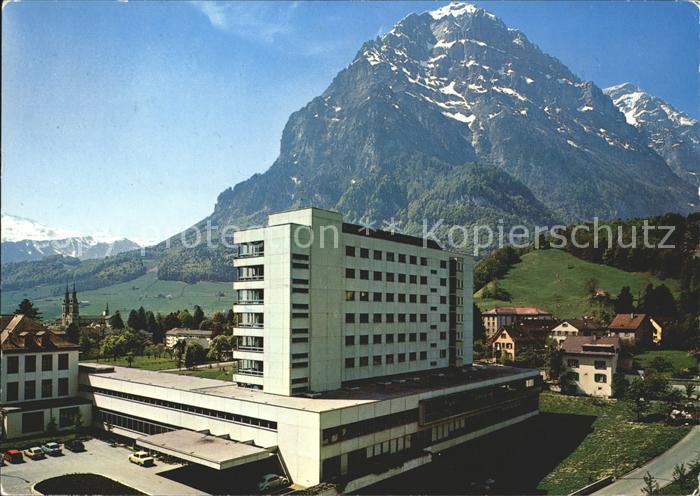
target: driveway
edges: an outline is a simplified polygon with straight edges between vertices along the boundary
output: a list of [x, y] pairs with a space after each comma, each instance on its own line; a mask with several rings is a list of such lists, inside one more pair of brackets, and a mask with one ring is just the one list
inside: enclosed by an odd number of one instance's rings
[[618, 495], [637, 496], [642, 494], [642, 490], [645, 486], [643, 478], [648, 471], [662, 487], [672, 482], [673, 471], [676, 465], [683, 463], [687, 466], [700, 455], [700, 426], [695, 426], [684, 438], [668, 450], [645, 465], [625, 475], [612, 484], [594, 493], [595, 496], [607, 496]]
[[75, 453], [64, 449], [64, 455], [35, 461], [27, 459], [22, 464], [8, 464], [2, 468], [0, 476], [1, 494], [18, 495], [30, 494], [32, 485], [48, 478], [71, 473], [96, 473], [112, 479], [151, 495], [196, 495], [207, 494], [191, 487], [169, 479], [158, 474], [179, 468], [180, 464], [167, 464], [157, 460], [154, 467], [141, 467], [129, 462], [128, 458], [131, 451], [122, 447], [112, 447], [101, 440], [93, 439], [85, 442], [87, 452]]

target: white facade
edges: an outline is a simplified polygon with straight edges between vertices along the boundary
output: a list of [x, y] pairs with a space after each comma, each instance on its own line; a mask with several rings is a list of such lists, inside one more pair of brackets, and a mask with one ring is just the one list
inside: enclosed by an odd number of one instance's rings
[[167, 331], [165, 334], [165, 341], [164, 343], [167, 348], [173, 348], [177, 342], [183, 340], [187, 342], [194, 341], [198, 342], [206, 351], [210, 347], [212, 339], [212, 331], [192, 330], [179, 329], [175, 332]]
[[591, 396], [595, 396], [612, 397], [612, 379], [617, 370], [617, 354], [600, 356], [596, 355], [574, 354], [564, 354], [563, 357], [565, 368], [571, 375], [572, 380], [577, 392], [583, 394]]
[[425, 246], [423, 239], [376, 231], [367, 231], [343, 222], [339, 213], [309, 208], [270, 215], [267, 227], [237, 232], [234, 239], [241, 247], [241, 254], [235, 262], [240, 277], [234, 284], [237, 296], [234, 308], [239, 324], [233, 331], [238, 340], [233, 359], [239, 360], [239, 372], [234, 378], [239, 384], [285, 395], [333, 390], [348, 381], [472, 363], [472, 258], [444, 252], [434, 245]]

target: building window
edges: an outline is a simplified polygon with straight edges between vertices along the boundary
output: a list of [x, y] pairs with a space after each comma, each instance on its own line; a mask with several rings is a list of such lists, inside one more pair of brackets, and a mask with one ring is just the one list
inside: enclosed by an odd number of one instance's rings
[[420, 354], [419, 359], [422, 360], [427, 360], [427, 352], [425, 351], [421, 351]]
[[389, 365], [394, 363], [394, 356], [393, 354], [389, 354], [385, 356], [385, 362], [388, 366]]
[[440, 350], [440, 358], [446, 358], [447, 356], [447, 350]]
[[387, 272], [386, 275], [386, 281], [389, 282], [394, 282], [395, 278], [394, 277], [394, 273], [392, 272]]
[[382, 281], [382, 272], [380, 271], [374, 271], [373, 274], [373, 280], [378, 281]]
[[569, 372], [569, 375], [571, 379], [575, 381], [579, 381], [579, 373], [575, 372]]
[[405, 283], [406, 281], [406, 275], [401, 273], [399, 274], [398, 275], [398, 282], [401, 283]]
[[399, 334], [398, 335], [398, 342], [400, 343], [404, 343], [406, 340], [406, 335], [401, 333]]
[[16, 401], [19, 399], [18, 392], [19, 389], [18, 382], [8, 382], [7, 385], [7, 401]]
[[58, 396], [67, 396], [69, 393], [69, 382], [68, 378], [59, 378], [58, 381]]
[[[427, 304], [427, 295], [420, 295], [420, 303], [423, 304]], [[431, 307], [431, 309], [434, 308], [436, 307]]]
[[412, 323], [418, 322], [417, 321], [417, 315], [415, 314], [410, 314], [409, 316], [410, 320], [408, 320]]
[[400, 254], [399, 253], [398, 258], [399, 263], [405, 263], [406, 261], [406, 255], [404, 254]]
[[345, 277], [349, 279], [354, 279], [355, 277], [355, 269], [347, 268], [345, 270]]
[[595, 374], [594, 377], [595, 382], [598, 383], [605, 383], [607, 382], [607, 378], [606, 374]]
[[19, 369], [19, 357], [17, 356], [10, 356], [6, 358], [7, 364], [7, 373], [10, 374], [18, 373]]
[[373, 316], [373, 323], [381, 323], [382, 321], [382, 314], [380, 313], [374, 313]]
[[25, 373], [30, 372], [35, 372], [36, 370], [36, 355], [26, 355], [24, 358], [24, 365]]
[[355, 314], [353, 313], [346, 313], [345, 316], [345, 323], [354, 323], [355, 321]]
[[365, 280], [369, 280], [369, 271], [367, 270], [360, 270], [360, 279]]
[[412, 362], [417, 360], [417, 353], [415, 352], [410, 352], [409, 355], [409, 361], [411, 361]]
[[22, 413], [22, 433], [29, 433], [43, 431], [45, 426], [44, 425], [44, 411], [35, 411], [37, 412]]
[[381, 344], [382, 342], [382, 335], [378, 334], [374, 335], [373, 336], [373, 344]]
[[53, 356], [51, 355], [42, 355], [42, 371], [49, 371], [53, 369]]
[[386, 260], [392, 262], [396, 261], [395, 260], [395, 254], [392, 252], [387, 252], [386, 255]]
[[366, 357], [360, 357], [359, 362], [359, 366], [362, 367], [368, 366], [368, 357], [364, 356]]
[[423, 332], [422, 331], [419, 335], [419, 340], [422, 342], [426, 342], [427, 340], [427, 333]]
[[355, 337], [353, 336], [346, 336], [345, 339], [345, 345], [348, 346], [353, 346], [355, 343]]
[[406, 301], [406, 295], [402, 293], [399, 293], [398, 296], [398, 301], [401, 303], [405, 303]]
[[447, 261], [445, 260], [441, 260], [440, 263], [440, 268], [445, 269], [447, 268]]
[[346, 358], [345, 361], [345, 368], [354, 368], [355, 366], [355, 359], [353, 358]]
[[412, 284], [416, 284], [417, 282], [417, 276], [415, 275], [410, 275], [409, 278], [409, 283]]
[[355, 255], [355, 247], [353, 246], [346, 246], [345, 249], [345, 255], [350, 257], [354, 257]]
[[595, 369], [599, 370], [603, 370], [607, 369], [607, 365], [606, 361], [602, 360], [596, 360], [594, 363]]
[[346, 291], [345, 294], [345, 301], [354, 301], [355, 299], [355, 292], [353, 291]]
[[411, 255], [409, 259], [410, 263], [410, 264], [415, 265], [417, 264], [417, 257], [413, 255]]
[[33, 379], [29, 381], [25, 381], [24, 386], [24, 400], [31, 400], [36, 398], [36, 383]]
[[444, 332], [440, 332], [439, 339], [442, 340], [446, 340], [447, 338], [447, 333], [443, 331]]
[[420, 276], [420, 284], [423, 285], [427, 285], [427, 276]]
[[44, 379], [41, 384], [42, 386], [42, 398], [47, 398], [52, 396], [53, 392], [52, 387], [53, 389], [53, 384], [52, 379]]
[[422, 323], [426, 323], [427, 321], [427, 314], [420, 314], [420, 322]]
[[398, 322], [401, 323], [405, 323], [406, 321], [406, 314], [400, 313], [398, 315]]
[[399, 353], [398, 356], [398, 362], [401, 363], [405, 362], [406, 360], [406, 354], [404, 353]]
[[446, 287], [445, 286], [447, 285], [447, 279], [445, 278], [440, 278], [440, 286]]
[[382, 252], [379, 250], [374, 250], [373, 253], [373, 258], [376, 260], [382, 260]]
[[394, 294], [392, 293], [386, 293], [386, 302], [394, 302]]
[[445, 305], [443, 304], [447, 304], [447, 297], [445, 296], [440, 296], [440, 304]]
[[409, 342], [416, 342], [417, 340], [417, 334], [415, 333], [410, 333], [409, 336]]
[[369, 301], [369, 293], [365, 291], [360, 291], [359, 298], [360, 301]]
[[417, 303], [417, 295], [415, 294], [410, 294], [409, 297], [409, 302], [412, 303]]
[[578, 368], [579, 366], [579, 361], [576, 359], [568, 359], [567, 362], [567, 367], [572, 368]]
[[440, 321], [443, 322], [447, 322], [447, 314], [441, 314], [440, 317]]
[[428, 264], [427, 258], [426, 257], [422, 257], [421, 256], [420, 261], [421, 266], [427, 266]]
[[385, 338], [385, 342], [388, 344], [390, 344], [394, 343], [394, 334], [387, 334]]
[[359, 341], [360, 345], [368, 345], [369, 341], [369, 336], [367, 335], [361, 335]]
[[71, 408], [64, 408], [59, 411], [59, 427], [64, 428], [75, 425], [76, 419], [78, 415], [79, 407], [73, 407]]
[[373, 365], [377, 366], [382, 364], [382, 358], [380, 355], [376, 355], [374, 356], [373, 357]]
[[365, 248], [360, 248], [360, 257], [363, 258], [369, 258], [369, 249]]
[[392, 313], [390, 313], [385, 315], [386, 323], [394, 323], [394, 314]]
[[369, 314], [365, 313], [361, 313], [360, 316], [360, 323], [369, 323]]

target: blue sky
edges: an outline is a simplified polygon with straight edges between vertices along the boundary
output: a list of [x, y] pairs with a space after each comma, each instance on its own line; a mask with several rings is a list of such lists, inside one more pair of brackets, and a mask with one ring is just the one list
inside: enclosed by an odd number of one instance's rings
[[[138, 240], [156, 241], [181, 230], [210, 214], [220, 191], [268, 168], [278, 154], [280, 136], [288, 116], [326, 88], [336, 73], [350, 62], [362, 43], [387, 30], [406, 14], [437, 8], [446, 2], [336, 2], [214, 3], [192, 2], [49, 2], [31, 1], [3, 6], [2, 99], [2, 212], [31, 218], [48, 225], [82, 231], [118, 234]], [[579, 76], [603, 87], [628, 80], [698, 118], [698, 9], [689, 3], [581, 2], [477, 2], [569, 66]]]

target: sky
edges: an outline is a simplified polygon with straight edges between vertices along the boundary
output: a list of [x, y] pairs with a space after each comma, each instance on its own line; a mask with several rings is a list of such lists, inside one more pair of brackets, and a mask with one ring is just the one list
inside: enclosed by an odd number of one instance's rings
[[[123, 235], [138, 242], [157, 242], [184, 229], [212, 213], [218, 193], [256, 173], [264, 172], [278, 156], [281, 133], [290, 114], [324, 91], [336, 74], [351, 62], [362, 43], [386, 31], [407, 14], [435, 9], [447, 2], [238, 2], [30, 2], [3, 4], [2, 27], [2, 212], [32, 219], [46, 225], [93, 234]], [[698, 7], [682, 2], [481, 2], [476, 1], [568, 66], [577, 75], [602, 87], [629, 81], [698, 119], [700, 112], [698, 77]]]

